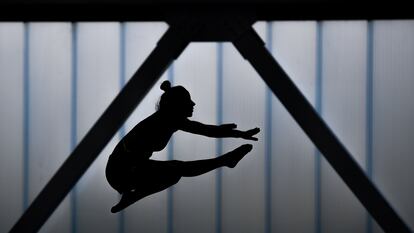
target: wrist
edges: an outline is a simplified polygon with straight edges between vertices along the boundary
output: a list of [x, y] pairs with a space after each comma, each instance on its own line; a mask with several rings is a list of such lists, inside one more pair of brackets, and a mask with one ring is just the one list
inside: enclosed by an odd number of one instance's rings
[[238, 138], [242, 138], [243, 136], [243, 132], [239, 130], [234, 130], [235, 132], [235, 137]]

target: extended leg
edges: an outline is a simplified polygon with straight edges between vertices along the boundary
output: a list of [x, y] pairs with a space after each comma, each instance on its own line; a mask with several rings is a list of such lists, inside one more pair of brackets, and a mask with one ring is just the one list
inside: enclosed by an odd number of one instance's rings
[[10, 231], [11, 233], [30, 232], [37, 232], [44, 223], [88, 168], [135, 108], [175, 58], [179, 56], [186, 46], [189, 44], [190, 40], [187, 26], [171, 26], [158, 43], [156, 47], [135, 74], [102, 115], [44, 188]]
[[236, 39], [233, 43], [243, 57], [249, 61], [256, 70], [296, 121], [317, 147], [327, 160], [340, 176], [385, 232], [394, 233], [394, 232], [407, 233], [411, 231], [386, 200], [349, 153], [317, 113], [273, 57], [264, 46], [264, 43], [256, 33], [253, 28], [249, 27], [242, 36]]
[[249, 152], [251, 151], [252, 147], [251, 145], [243, 145], [219, 157], [211, 159], [200, 160], [192, 161], [180, 162], [179, 167], [179, 171], [182, 176], [189, 177], [198, 176], [223, 166], [227, 166], [233, 168], [234, 168], [239, 161]]
[[166, 189], [175, 184], [183, 177], [191, 177], [201, 175], [223, 166], [235, 167], [240, 160], [249, 152], [252, 150], [252, 145], [247, 144], [239, 147], [217, 158], [185, 162], [181, 161], [162, 161], [150, 160], [142, 164], [131, 176], [129, 181], [132, 185], [130, 190], [123, 192], [120, 202], [111, 208], [111, 212], [115, 213], [120, 211], [139, 200], [150, 195]]

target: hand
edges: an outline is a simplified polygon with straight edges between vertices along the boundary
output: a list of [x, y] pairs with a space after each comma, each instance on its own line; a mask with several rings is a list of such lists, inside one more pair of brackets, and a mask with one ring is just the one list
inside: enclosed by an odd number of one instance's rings
[[259, 139], [256, 137], [252, 137], [255, 135], [260, 132], [260, 128], [257, 128], [256, 126], [256, 128], [248, 130], [243, 132], [242, 130], [241, 134], [241, 138], [248, 140], [251, 140], [256, 141]]

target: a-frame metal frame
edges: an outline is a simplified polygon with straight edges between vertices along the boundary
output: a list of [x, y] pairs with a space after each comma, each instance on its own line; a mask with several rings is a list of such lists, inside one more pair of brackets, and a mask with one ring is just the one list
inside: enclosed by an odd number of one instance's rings
[[412, 232], [386, 200], [346, 149], [291, 80], [278, 63], [265, 47], [264, 43], [252, 27], [255, 20], [246, 18], [225, 16], [212, 18], [202, 18], [195, 16], [188, 16], [168, 22], [170, 26], [166, 33], [161, 38], [156, 47], [122, 90], [109, 106], [44, 188], [10, 231], [14, 233], [29, 232], [37, 232], [92, 163], [167, 68], [182, 52], [191, 41], [231, 41], [244, 58], [248, 60], [284, 106], [343, 180], [385, 232], [390, 233], [407, 233]]

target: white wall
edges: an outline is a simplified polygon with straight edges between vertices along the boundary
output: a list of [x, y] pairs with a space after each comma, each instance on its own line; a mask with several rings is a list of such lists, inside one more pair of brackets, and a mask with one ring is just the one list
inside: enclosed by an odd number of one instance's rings
[[[215, 157], [245, 143], [254, 143], [254, 150], [233, 169], [224, 168], [195, 178], [184, 178], [172, 188], [145, 198], [119, 214], [111, 214], [110, 209], [119, 199], [119, 195], [106, 183], [104, 171], [107, 158], [122, 134], [117, 134], [77, 184], [74, 192], [66, 198], [43, 228], [41, 232], [91, 232], [215, 232], [218, 227], [223, 232], [264, 232], [267, 228], [274, 232], [356, 232], [368, 232], [366, 211], [324, 159], [318, 164], [315, 156], [316, 149], [273, 94], [269, 100], [269, 91], [258, 75], [230, 43], [194, 43], [189, 46], [157, 84], [127, 121], [124, 128], [126, 132], [155, 110], [155, 106], [162, 92], [159, 88], [160, 82], [169, 78], [176, 84], [186, 86], [196, 103], [193, 119], [211, 124], [236, 122], [241, 130], [260, 126], [259, 142], [251, 142], [235, 139], [218, 140], [178, 132], [166, 149], [154, 155], [153, 159], [168, 160], [168, 154], [179, 160], [191, 160]], [[148, 55], [167, 28], [165, 23], [90, 23], [0, 23], [0, 135], [0, 185], [1, 209], [0, 231], [7, 231], [22, 213], [24, 195], [31, 202], [71, 151], [71, 139], [80, 141], [117, 93]], [[342, 21], [319, 22], [308, 21], [304, 22], [259, 22], [254, 26], [275, 57], [310, 102], [315, 105], [321, 96], [321, 115], [361, 166], [372, 166], [374, 182], [401, 216], [414, 228], [412, 165], [412, 140], [414, 132], [411, 122], [414, 112], [412, 101], [414, 84], [414, 21]], [[367, 158], [369, 124], [372, 124], [372, 162]], [[370, 70], [373, 78], [373, 102], [367, 94]], [[76, 121], [73, 121], [72, 106], [76, 107]], [[375, 232], [382, 232], [374, 221], [373, 228]], [[370, 106], [372, 106], [372, 118], [367, 118]], [[267, 157], [266, 148], [270, 148], [271, 157]], [[271, 184], [270, 190], [266, 185], [268, 180]], [[264, 198], [270, 193], [270, 199]]]

